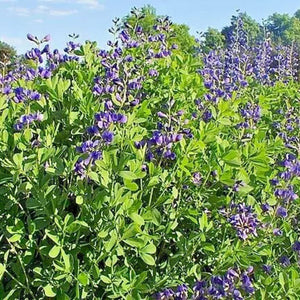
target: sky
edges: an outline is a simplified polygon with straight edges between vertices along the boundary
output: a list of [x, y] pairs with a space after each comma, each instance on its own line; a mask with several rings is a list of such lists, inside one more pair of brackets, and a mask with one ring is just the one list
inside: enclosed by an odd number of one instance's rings
[[15, 47], [19, 54], [24, 53], [33, 46], [26, 38], [27, 32], [42, 38], [47, 34], [51, 34], [51, 44], [53, 48], [63, 49], [69, 34], [75, 33], [80, 35], [79, 41], [91, 40], [97, 41], [100, 47], [105, 47], [106, 42], [110, 37], [108, 30], [112, 24], [111, 20], [116, 17], [122, 17], [128, 14], [132, 7], [140, 7], [149, 4], [156, 8], [158, 15], [169, 15], [174, 22], [187, 24], [190, 28], [190, 32], [195, 35], [197, 31], [204, 31], [209, 27], [220, 29], [230, 23], [230, 17], [235, 14], [237, 9], [248, 14], [259, 22], [275, 12], [293, 14], [300, 6], [300, 0], [179, 0], [0, 0], [0, 40], [6, 42]]

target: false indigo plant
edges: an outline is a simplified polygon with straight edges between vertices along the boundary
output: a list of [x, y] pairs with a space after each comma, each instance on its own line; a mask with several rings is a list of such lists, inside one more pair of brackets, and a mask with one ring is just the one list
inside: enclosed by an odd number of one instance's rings
[[115, 19], [110, 32], [114, 35], [103, 50], [92, 42], [78, 43], [74, 33], [63, 52], [51, 48], [50, 35], [40, 38], [28, 33], [28, 38], [34, 45], [11, 70], [4, 69], [0, 77], [0, 184], [1, 199], [0, 212], [1, 243], [0, 252], [0, 299], [151, 299], [153, 295], [158, 299], [286, 299], [299, 299], [299, 219], [299, 177], [300, 173], [299, 152], [299, 84], [292, 80], [297, 64], [293, 48], [275, 47], [270, 37], [254, 47], [250, 45], [241, 20], [237, 20], [228, 45], [205, 56], [202, 64], [201, 57], [185, 52], [174, 43], [176, 27], [168, 17], [162, 17], [149, 27], [142, 11], [134, 8], [126, 20]]

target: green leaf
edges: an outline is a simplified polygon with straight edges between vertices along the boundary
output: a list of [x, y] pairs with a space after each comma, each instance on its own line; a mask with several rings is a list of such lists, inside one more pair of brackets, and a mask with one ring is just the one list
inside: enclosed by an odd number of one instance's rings
[[13, 155], [13, 160], [16, 166], [20, 169], [22, 165], [23, 159], [23, 153], [17, 153]]
[[71, 270], [71, 264], [70, 255], [65, 253], [66, 252], [62, 249], [64, 248], [61, 248], [61, 252], [63, 259], [65, 267], [65, 271], [68, 272], [72, 271]]
[[271, 197], [267, 199], [267, 203], [272, 206], [276, 205], [278, 201], [277, 201], [276, 197], [271, 196]]
[[133, 180], [137, 179], [137, 178], [136, 174], [130, 171], [121, 171], [119, 174], [121, 177], [127, 180]]
[[213, 244], [207, 243], [205, 245], [204, 243], [203, 249], [210, 252], [215, 252], [215, 248]]
[[0, 263], [0, 280], [1, 280], [4, 274], [6, 269], [5, 265], [4, 265]]
[[149, 183], [148, 182], [148, 187], [151, 187], [156, 185], [159, 184], [160, 180], [159, 176], [153, 176], [155, 177], [151, 177]]
[[142, 248], [145, 244], [144, 240], [140, 238], [134, 237], [133, 238], [129, 238], [124, 240], [125, 243], [133, 247], [140, 248]]
[[111, 283], [111, 279], [106, 276], [102, 275], [101, 274], [100, 278], [104, 283], [109, 284]]
[[205, 228], [206, 228], [208, 224], [207, 215], [204, 211], [200, 219], [199, 220], [200, 230], [203, 231], [204, 229]]
[[132, 191], [137, 191], [139, 188], [139, 186], [134, 182], [124, 179], [124, 183], [126, 187], [127, 188]]
[[80, 227], [83, 227], [88, 228], [89, 226], [86, 222], [78, 220], [75, 221], [71, 223], [71, 224], [67, 226], [66, 231], [70, 233], [72, 233], [76, 232], [82, 228]]
[[147, 264], [152, 266], [155, 265], [155, 261], [153, 257], [150, 255], [146, 253], [140, 252], [140, 255], [143, 261]]
[[236, 167], [241, 165], [241, 161], [240, 154], [237, 150], [230, 150], [224, 157], [223, 155], [223, 160], [229, 165]]
[[99, 232], [98, 235], [99, 238], [104, 238], [108, 235], [108, 231], [104, 230], [103, 230]]
[[46, 235], [54, 242], [58, 245], [60, 245], [60, 241], [58, 236], [49, 232], [50, 231], [46, 230]]
[[8, 241], [12, 243], [17, 242], [20, 240], [22, 236], [20, 235], [22, 234], [15, 234], [9, 238]]
[[56, 294], [53, 289], [53, 287], [49, 284], [47, 284], [47, 285], [43, 287], [45, 294], [47, 297], [55, 297], [56, 295]]
[[148, 244], [148, 245], [141, 249], [140, 252], [151, 254], [157, 253], [156, 252], [156, 248], [154, 244]]
[[131, 213], [129, 216], [135, 223], [141, 226], [144, 225], [144, 221], [143, 217], [139, 215], [136, 213]]
[[77, 112], [71, 111], [69, 115], [70, 124], [74, 123], [74, 122], [78, 117], [79, 112]]
[[49, 257], [54, 258], [55, 258], [59, 255], [61, 247], [60, 249], [60, 246], [54, 245], [49, 252]]
[[279, 275], [279, 279], [278, 277], [279, 281], [279, 282], [283, 289], [284, 289], [285, 285], [285, 281], [283, 273], [281, 272]]
[[99, 183], [99, 177], [97, 173], [95, 172], [89, 172], [88, 175], [88, 177], [97, 183]]
[[136, 235], [136, 234], [141, 232], [141, 228], [135, 223], [131, 223], [124, 232], [123, 237], [122, 235], [122, 240], [130, 238]]
[[80, 205], [83, 204], [83, 197], [79, 195], [80, 196], [76, 196], [76, 204]]
[[78, 275], [78, 279], [80, 283], [84, 286], [88, 285], [89, 281], [88, 275], [85, 273], [81, 273]]
[[113, 234], [112, 232], [111, 237], [109, 241], [107, 242], [106, 242], [104, 246], [106, 251], [109, 252], [110, 252], [113, 247], [114, 247], [117, 242], [117, 235], [115, 231], [113, 231]]

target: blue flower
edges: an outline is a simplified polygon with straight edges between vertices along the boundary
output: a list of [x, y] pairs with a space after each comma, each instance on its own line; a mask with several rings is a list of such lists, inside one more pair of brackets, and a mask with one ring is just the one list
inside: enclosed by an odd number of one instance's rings
[[268, 274], [270, 274], [272, 270], [272, 266], [264, 264], [262, 266], [263, 271]]
[[108, 131], [104, 131], [102, 135], [103, 140], [108, 144], [112, 142], [114, 136], [113, 132]]
[[288, 257], [284, 255], [285, 256], [281, 256], [279, 259], [279, 262], [285, 267], [291, 266], [289, 265], [291, 264], [289, 259]]
[[247, 274], [243, 274], [242, 277], [242, 287], [245, 291], [246, 293], [250, 294], [254, 293], [254, 288], [251, 281], [249, 276]]
[[292, 247], [293, 252], [294, 251], [298, 251], [299, 253], [300, 249], [300, 241], [295, 241]]
[[276, 212], [277, 216], [284, 218], [286, 218], [288, 216], [287, 211], [284, 207], [280, 206], [278, 207]]

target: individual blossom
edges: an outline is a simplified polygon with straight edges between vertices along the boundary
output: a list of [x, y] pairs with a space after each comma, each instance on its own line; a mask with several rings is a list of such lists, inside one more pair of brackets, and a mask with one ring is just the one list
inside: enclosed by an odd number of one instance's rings
[[300, 253], [300, 241], [295, 241], [292, 247], [292, 250], [297, 252]]
[[285, 267], [291, 266], [290, 265], [291, 263], [289, 258], [286, 256], [284, 255], [279, 258], [279, 262]]
[[279, 206], [276, 211], [276, 215], [280, 217], [285, 218], [288, 216], [287, 209], [281, 206]]
[[276, 236], [282, 236], [283, 233], [282, 230], [278, 229], [280, 228], [276, 228], [274, 229], [273, 230], [273, 234]]
[[161, 292], [157, 293], [155, 298], [158, 300], [173, 300], [175, 295], [174, 291], [171, 289], [166, 289]]
[[272, 266], [270, 265], [263, 264], [262, 267], [263, 271], [268, 274], [270, 274], [272, 270]]
[[202, 178], [200, 172], [194, 172], [192, 178], [193, 176], [192, 180], [195, 185], [200, 185], [202, 180]]
[[234, 192], [238, 192], [240, 189], [241, 186], [242, 188], [245, 184], [243, 181], [239, 180], [240, 181], [236, 181], [232, 188], [232, 189]]
[[104, 131], [102, 135], [102, 139], [108, 144], [110, 144], [112, 141], [114, 136], [113, 132], [109, 131]]
[[261, 203], [261, 208], [263, 212], [268, 212], [270, 209], [271, 208], [269, 204], [267, 203], [263, 203], [262, 205]]
[[244, 273], [242, 276], [242, 287], [247, 294], [251, 294], [254, 293], [254, 288], [250, 278], [248, 275], [249, 274]]
[[179, 285], [176, 290], [175, 295], [175, 300], [187, 300], [188, 294], [188, 288], [186, 284], [181, 284], [183, 285]]
[[157, 77], [159, 75], [158, 71], [154, 69], [150, 69], [148, 73], [150, 77]]

